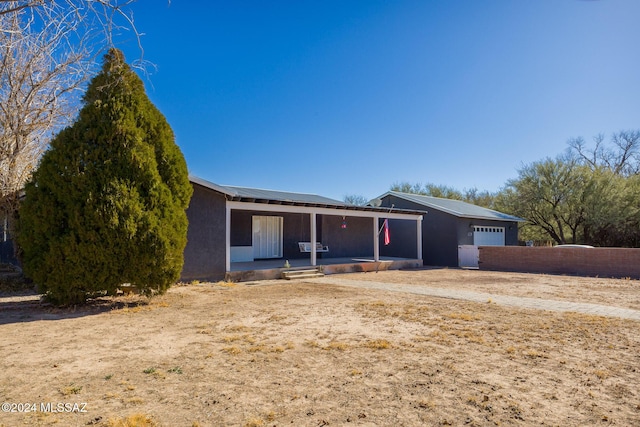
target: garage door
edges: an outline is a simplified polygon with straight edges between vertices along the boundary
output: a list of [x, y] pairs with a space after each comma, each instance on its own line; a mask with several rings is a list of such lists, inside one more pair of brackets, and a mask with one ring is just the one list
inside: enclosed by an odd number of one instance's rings
[[478, 226], [474, 226], [474, 246], [505, 246], [505, 227]]

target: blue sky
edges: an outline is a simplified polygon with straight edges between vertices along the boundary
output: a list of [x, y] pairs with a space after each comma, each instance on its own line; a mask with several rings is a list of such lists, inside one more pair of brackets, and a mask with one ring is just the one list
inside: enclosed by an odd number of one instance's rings
[[[640, 128], [640, 0], [582, 0], [314, 1], [249, 1], [139, 0], [133, 7], [136, 23], [143, 35], [144, 58], [158, 67], [146, 81], [149, 97], [167, 117], [192, 173], [214, 183], [313, 193], [338, 199], [350, 193], [374, 198], [399, 181], [444, 184], [460, 189], [499, 190], [525, 164], [562, 153], [569, 138], [581, 136], [590, 141], [595, 134]], [[121, 46], [131, 61], [140, 56], [133, 43]]]

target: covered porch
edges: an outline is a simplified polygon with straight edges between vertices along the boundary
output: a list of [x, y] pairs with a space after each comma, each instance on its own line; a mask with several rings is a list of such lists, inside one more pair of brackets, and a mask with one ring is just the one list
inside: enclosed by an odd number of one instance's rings
[[[320, 266], [325, 273], [355, 271], [369, 271], [422, 265], [422, 215], [417, 212], [382, 209], [371, 207], [343, 205], [335, 206], [322, 205], [269, 203], [240, 200], [226, 200], [225, 277], [237, 281], [279, 277], [282, 270]], [[403, 233], [394, 235], [395, 248], [402, 248], [396, 253], [384, 238], [385, 220], [414, 223], [408, 236], [405, 226]], [[381, 245], [385, 250], [381, 255]]]
[[[380, 256], [377, 262], [372, 257], [352, 258], [346, 257], [317, 259], [316, 265], [312, 266], [308, 259], [302, 259], [284, 260], [280, 259], [264, 260], [258, 260], [250, 262], [234, 262], [225, 277], [228, 281], [240, 282], [256, 280], [280, 279], [283, 273], [292, 270], [316, 267], [325, 274], [335, 274], [357, 272], [372, 272], [410, 268], [418, 268], [422, 266], [422, 259]], [[285, 267], [284, 263], [288, 261], [289, 266]]]

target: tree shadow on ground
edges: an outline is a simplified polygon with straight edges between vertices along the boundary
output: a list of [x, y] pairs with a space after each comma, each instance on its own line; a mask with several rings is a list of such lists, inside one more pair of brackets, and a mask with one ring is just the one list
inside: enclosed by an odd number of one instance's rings
[[42, 295], [32, 291], [22, 291], [8, 294], [0, 294], [0, 326], [7, 324], [40, 321], [52, 321], [77, 318], [95, 315], [122, 309], [148, 306], [150, 302], [149, 298], [137, 295], [113, 296], [104, 296], [88, 300], [86, 304], [66, 307], [57, 307], [42, 300]]

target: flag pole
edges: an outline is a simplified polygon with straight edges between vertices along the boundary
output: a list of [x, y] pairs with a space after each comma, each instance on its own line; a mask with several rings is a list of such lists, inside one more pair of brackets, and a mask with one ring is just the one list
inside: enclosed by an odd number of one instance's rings
[[[382, 231], [384, 227], [384, 221], [383, 224], [378, 231], [378, 237]], [[393, 203], [388, 212], [388, 213], [392, 213], [391, 212], [395, 205]], [[387, 220], [387, 218], [384, 219]]]

